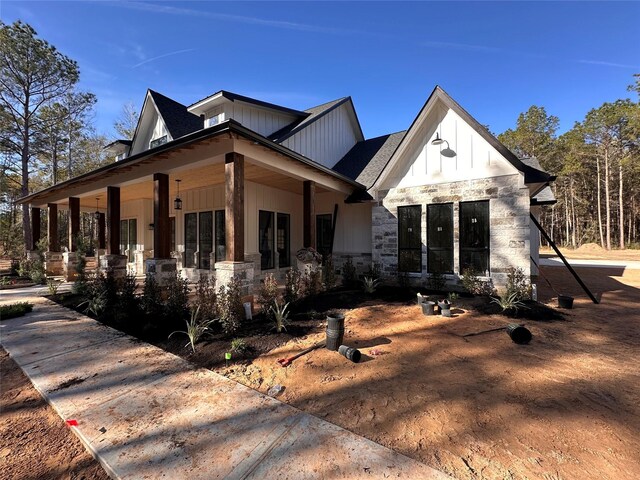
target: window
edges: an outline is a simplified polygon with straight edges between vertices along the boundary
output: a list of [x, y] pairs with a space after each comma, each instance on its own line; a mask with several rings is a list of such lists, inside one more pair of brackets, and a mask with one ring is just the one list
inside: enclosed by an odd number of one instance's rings
[[152, 140], [151, 141], [149, 147], [150, 148], [154, 148], [164, 144], [168, 141], [168, 135], [164, 135], [156, 139]]
[[217, 210], [215, 213], [215, 262], [226, 261], [226, 241], [225, 218], [225, 210]]
[[453, 273], [453, 204], [432, 204], [427, 206], [427, 269], [429, 273]]
[[421, 247], [422, 243], [421, 238], [421, 206], [410, 206], [398, 207], [398, 271], [403, 272], [421, 272], [422, 267], [421, 260]]
[[276, 243], [279, 256], [279, 268], [287, 267], [290, 266], [290, 214], [277, 213], [277, 236]]
[[120, 254], [129, 256], [127, 260], [130, 263], [135, 261], [135, 251], [137, 247], [137, 219], [129, 219], [127, 220], [121, 220], [120, 225]]
[[220, 121], [220, 115], [215, 115], [207, 119], [206, 127], [211, 127], [217, 125]]
[[211, 265], [211, 254], [213, 251], [213, 212], [211, 211], [199, 212], [199, 248], [198, 268], [210, 270]]
[[319, 253], [323, 255], [323, 257], [331, 253], [332, 233], [332, 214], [321, 214], [316, 216], [316, 248]]
[[488, 275], [490, 270], [489, 259], [489, 201], [478, 201], [474, 202], [460, 202], [460, 267], [462, 272], [469, 268], [473, 268], [477, 272], [481, 274]]
[[185, 215], [185, 268], [195, 268], [195, 253], [197, 250], [197, 213], [189, 213]]
[[126, 152], [124, 152], [117, 155], [116, 154], [115, 161], [117, 162], [123, 160], [125, 157], [126, 159]]
[[274, 269], [274, 231], [273, 227], [274, 221], [274, 213], [260, 210], [259, 213], [259, 224], [258, 243], [261, 256], [261, 270]]
[[169, 221], [170, 235], [170, 251], [172, 252], [176, 251], [176, 218], [174, 217], [170, 217]]

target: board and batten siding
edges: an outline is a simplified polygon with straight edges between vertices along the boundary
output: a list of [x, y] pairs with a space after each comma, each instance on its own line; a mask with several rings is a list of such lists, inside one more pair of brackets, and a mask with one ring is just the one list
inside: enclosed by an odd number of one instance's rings
[[[240, 123], [247, 128], [256, 132], [264, 136], [268, 136], [286, 126], [294, 122], [298, 118], [295, 115], [282, 113], [267, 109], [254, 107], [238, 102], [229, 102], [224, 104], [223, 109], [217, 113], [225, 113], [221, 121], [232, 119]], [[208, 112], [206, 118], [211, 116]]]
[[137, 223], [137, 239], [136, 250], [145, 250], [149, 251], [153, 249], [153, 231], [149, 229], [149, 224], [153, 223], [153, 203], [151, 199], [138, 199], [122, 203], [120, 212], [121, 220], [136, 219]]
[[282, 142], [282, 145], [307, 157], [329, 168], [333, 167], [355, 144], [358, 140], [353, 120], [346, 103], [322, 117]]
[[143, 112], [143, 117], [140, 122], [138, 131], [133, 145], [132, 146], [130, 156], [137, 154], [150, 148], [149, 145], [151, 140], [167, 135], [167, 141], [171, 141], [173, 140], [162, 118], [158, 113], [153, 101], [149, 100]]
[[345, 195], [334, 193], [322, 193], [316, 195], [316, 215], [329, 214], [333, 215], [336, 203], [338, 208], [333, 252], [337, 254], [348, 254], [359, 255], [365, 253], [370, 254], [372, 249], [371, 226], [372, 217], [371, 210], [371, 203], [353, 204], [348, 204], [344, 203]]
[[[407, 150], [408, 154], [404, 159], [400, 159], [385, 182], [383, 188], [401, 188], [462, 181], [516, 174], [518, 170], [456, 113], [448, 108], [438, 107], [432, 111]], [[447, 148], [447, 143], [432, 146], [431, 141], [436, 137], [436, 133], [449, 144], [449, 148], [457, 154], [451, 158], [440, 153]]]

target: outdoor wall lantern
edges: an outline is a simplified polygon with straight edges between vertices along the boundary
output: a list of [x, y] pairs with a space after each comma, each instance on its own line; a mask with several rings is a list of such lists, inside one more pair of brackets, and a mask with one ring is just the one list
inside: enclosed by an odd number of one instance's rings
[[436, 146], [441, 145], [446, 142], [446, 148], [442, 149], [440, 153], [444, 156], [450, 158], [454, 157], [456, 156], [456, 152], [451, 149], [450, 149], [448, 141], [445, 140], [440, 138], [438, 133], [436, 133], [436, 139], [432, 140], [431, 144]]
[[174, 210], [182, 210], [182, 201], [180, 197], [179, 186], [179, 185], [181, 181], [180, 179], [176, 179], [175, 181], [177, 185], [177, 193], [176, 197], [174, 201]]
[[98, 220], [100, 219], [99, 202], [99, 197], [96, 197], [96, 210], [94, 214], [95, 219]]
[[148, 230], [154, 230], [155, 225], [153, 224], [155, 223], [150, 223], [148, 226]]

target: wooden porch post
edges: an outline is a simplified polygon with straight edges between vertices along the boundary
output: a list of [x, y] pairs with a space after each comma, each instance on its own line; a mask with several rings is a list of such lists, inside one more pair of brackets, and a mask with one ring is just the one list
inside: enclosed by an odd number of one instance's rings
[[311, 181], [303, 181], [303, 246], [306, 248], [310, 247], [316, 249], [315, 207], [315, 182]]
[[48, 252], [59, 252], [60, 250], [58, 235], [58, 206], [54, 203], [50, 203], [48, 206]]
[[107, 189], [107, 255], [119, 255], [120, 229], [120, 188], [118, 187], [109, 186]]
[[169, 179], [168, 175], [160, 173], [153, 174], [154, 188], [154, 259], [170, 259], [170, 239], [169, 216]]
[[77, 237], [79, 233], [80, 219], [80, 199], [76, 197], [69, 197], [69, 215], [68, 232], [69, 252], [77, 252]]
[[28, 250], [32, 251], [37, 249], [37, 245], [40, 240], [41, 236], [41, 212], [40, 208], [35, 207], [31, 207], [31, 220], [32, 234], [31, 245], [28, 246]]
[[105, 249], [105, 214], [103, 213], [99, 213], [98, 220], [97, 219], [98, 229], [98, 248], [101, 249]]
[[244, 262], [244, 156], [235, 152], [226, 153], [225, 160], [225, 224], [226, 246], [226, 260], [236, 262]]

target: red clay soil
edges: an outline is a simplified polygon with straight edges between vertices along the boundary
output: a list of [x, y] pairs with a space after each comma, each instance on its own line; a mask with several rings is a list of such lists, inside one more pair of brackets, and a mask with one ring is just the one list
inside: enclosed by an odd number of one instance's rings
[[[360, 348], [364, 360], [355, 365], [336, 353], [321, 349], [302, 357], [283, 369], [275, 361], [323, 339], [321, 332], [295, 339], [247, 364], [217, 370], [264, 393], [276, 383], [286, 387], [279, 399], [462, 479], [640, 479], [640, 370], [638, 360], [640, 341], [640, 270], [576, 268], [594, 290], [602, 294], [602, 304], [593, 306], [564, 268], [544, 268], [545, 274], [562, 293], [578, 295], [574, 310], [567, 310], [565, 320], [525, 322], [534, 337], [529, 345], [516, 345], [504, 331], [463, 338], [465, 334], [507, 325], [511, 320], [501, 315], [482, 315], [469, 312], [470, 300], [460, 300], [452, 318], [423, 316], [418, 306], [377, 302], [346, 312], [345, 343]], [[554, 293], [540, 282], [540, 298], [555, 306]]]
[[0, 348], [0, 365], [1, 369], [0, 398], [0, 479], [24, 480], [49, 479], [90, 479], [105, 480], [110, 479], [100, 465], [85, 449], [78, 438], [69, 430], [64, 422], [42, 398], [22, 371], [4, 350]]

